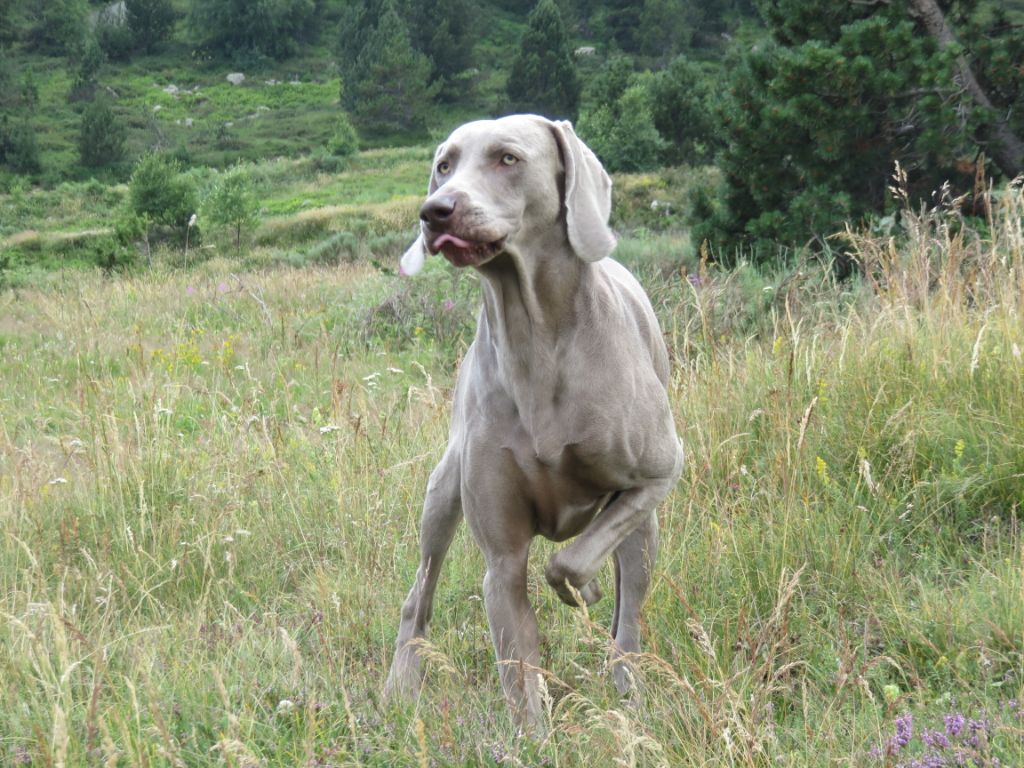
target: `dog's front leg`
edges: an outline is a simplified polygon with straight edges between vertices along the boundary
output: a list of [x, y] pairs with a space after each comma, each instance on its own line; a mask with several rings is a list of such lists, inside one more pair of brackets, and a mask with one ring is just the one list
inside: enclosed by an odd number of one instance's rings
[[621, 545], [635, 530], [648, 521], [657, 506], [669, 493], [677, 482], [682, 470], [682, 452], [680, 448], [673, 470], [668, 476], [622, 492], [567, 546], [552, 556], [545, 571], [547, 581], [565, 603], [576, 607], [578, 601], [574, 590], [581, 591], [589, 586], [607, 557]]
[[527, 594], [527, 565], [529, 546], [529, 541], [515, 551], [497, 556], [488, 556], [483, 588], [485, 604], [505, 696], [514, 720], [520, 727], [536, 736], [543, 735], [545, 728], [538, 686], [539, 663], [538, 634], [536, 618]]

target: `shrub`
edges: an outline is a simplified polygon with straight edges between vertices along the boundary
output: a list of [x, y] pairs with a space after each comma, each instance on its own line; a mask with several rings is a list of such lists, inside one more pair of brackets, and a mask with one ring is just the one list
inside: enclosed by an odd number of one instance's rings
[[133, 35], [124, 18], [109, 7], [99, 11], [94, 29], [96, 40], [108, 59], [115, 61], [126, 61], [130, 58], [134, 43]]
[[345, 113], [341, 113], [334, 133], [327, 146], [331, 154], [338, 157], [347, 157], [359, 151], [359, 139], [357, 131]]
[[86, 167], [104, 167], [123, 160], [125, 142], [127, 131], [125, 126], [115, 113], [108, 98], [99, 98], [88, 105], [82, 115], [78, 144], [80, 160]]
[[125, 20], [133, 41], [148, 53], [152, 52], [156, 45], [166, 39], [172, 32], [176, 15], [174, 8], [170, 0], [125, 0]]
[[[197, 192], [194, 180], [182, 171], [177, 161], [156, 153], [151, 153], [140, 159], [136, 165], [129, 183], [129, 208], [135, 215], [146, 218], [149, 223], [175, 229], [183, 238], [191, 217], [197, 209]], [[197, 241], [198, 233], [193, 226], [190, 236], [193, 242]]]

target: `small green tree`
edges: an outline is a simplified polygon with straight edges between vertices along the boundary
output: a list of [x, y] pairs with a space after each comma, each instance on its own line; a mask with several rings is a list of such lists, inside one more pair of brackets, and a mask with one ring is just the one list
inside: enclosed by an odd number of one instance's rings
[[171, 0], [125, 0], [125, 20], [135, 42], [147, 53], [151, 53], [157, 45], [167, 39], [173, 30], [176, 14]]
[[203, 205], [203, 217], [216, 225], [233, 227], [236, 251], [240, 251], [242, 232], [257, 225], [260, 205], [255, 193], [255, 188], [252, 177], [244, 168], [239, 167], [221, 175], [214, 184]]
[[125, 125], [115, 112], [109, 99], [105, 98], [98, 98], [87, 106], [82, 115], [78, 143], [79, 154], [82, 164], [88, 167], [104, 167], [123, 160], [125, 140], [127, 133]]
[[[194, 179], [181, 171], [178, 161], [156, 153], [144, 155], [137, 163], [129, 180], [129, 203], [131, 210], [136, 216], [142, 217], [151, 225], [157, 225], [172, 229], [184, 238], [190, 218], [197, 211], [197, 193]], [[198, 234], [193, 227], [190, 237], [195, 240]]]
[[576, 128], [580, 136], [602, 161], [609, 171], [631, 172], [651, 169], [659, 165], [659, 156], [664, 144], [655, 127], [651, 111], [649, 93], [643, 84], [637, 83], [626, 88], [618, 99], [610, 104], [601, 104], [582, 114]]
[[390, 131], [415, 129], [422, 130], [431, 111], [432, 101], [438, 90], [438, 85], [429, 83], [431, 68], [429, 60], [411, 46], [407, 26], [399, 15], [394, 0], [384, 0], [378, 22], [369, 35], [347, 80], [353, 84], [345, 93], [349, 108], [359, 122], [376, 130]]
[[580, 99], [580, 84], [569, 41], [559, 9], [553, 0], [540, 0], [528, 17], [528, 27], [516, 52], [506, 89], [512, 111], [533, 112], [552, 118], [575, 118]]

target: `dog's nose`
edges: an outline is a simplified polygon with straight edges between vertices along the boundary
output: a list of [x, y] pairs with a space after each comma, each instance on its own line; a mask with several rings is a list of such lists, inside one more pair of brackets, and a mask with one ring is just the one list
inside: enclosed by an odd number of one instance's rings
[[420, 210], [420, 217], [431, 229], [440, 229], [445, 227], [449, 222], [456, 209], [456, 200], [454, 196], [446, 195], [432, 196], [422, 206]]

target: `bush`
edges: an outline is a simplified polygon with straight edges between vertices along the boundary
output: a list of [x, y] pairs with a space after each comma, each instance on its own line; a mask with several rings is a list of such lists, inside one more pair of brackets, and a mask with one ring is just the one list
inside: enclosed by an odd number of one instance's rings
[[335, 133], [329, 141], [327, 147], [331, 154], [338, 157], [347, 157], [359, 151], [359, 140], [358, 133], [346, 114], [342, 113], [339, 118]]
[[109, 100], [102, 97], [89, 104], [83, 113], [81, 123], [78, 144], [80, 159], [83, 165], [90, 167], [103, 167], [119, 162], [123, 159], [127, 129], [115, 113]]
[[129, 29], [132, 40], [149, 54], [157, 45], [168, 37], [173, 29], [176, 13], [170, 0], [125, 0], [125, 25]]
[[[191, 176], [183, 173], [177, 161], [154, 152], [141, 158], [136, 165], [129, 182], [129, 209], [136, 215], [144, 218], [152, 225], [163, 226], [174, 230], [184, 238], [190, 218], [197, 211], [197, 193], [195, 183]], [[198, 240], [198, 231], [193, 227], [189, 236], [193, 243]]]

